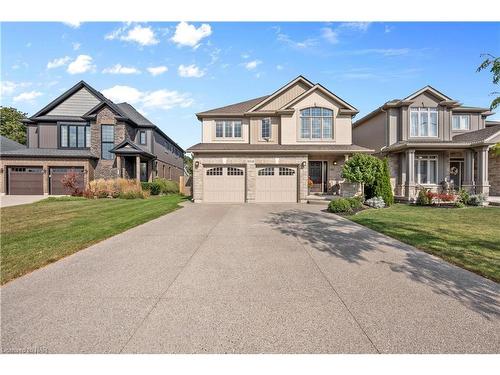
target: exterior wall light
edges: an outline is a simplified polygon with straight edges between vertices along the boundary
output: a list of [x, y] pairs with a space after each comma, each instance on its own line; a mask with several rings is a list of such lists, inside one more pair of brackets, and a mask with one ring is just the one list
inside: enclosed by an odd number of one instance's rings
[[304, 167], [305, 169], [306, 163], [304, 160], [301, 164], [301, 168], [303, 169]]
[[200, 164], [199, 161], [195, 161], [195, 165], [194, 163], [196, 169], [197, 168], [198, 168]]

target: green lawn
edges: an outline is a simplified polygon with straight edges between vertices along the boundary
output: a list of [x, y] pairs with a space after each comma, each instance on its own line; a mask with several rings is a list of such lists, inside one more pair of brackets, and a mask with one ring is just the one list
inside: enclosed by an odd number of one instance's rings
[[349, 218], [353, 221], [368, 227], [435, 255], [464, 268], [482, 275], [496, 281], [500, 281], [500, 208], [491, 207], [487, 208], [475, 207], [470, 207], [462, 209], [413, 206], [398, 204], [389, 208], [377, 210], [373, 209], [363, 211]]
[[163, 215], [180, 207], [178, 203], [186, 199], [179, 195], [162, 196], [152, 197], [148, 199], [108, 199], [90, 200], [82, 198], [65, 197], [61, 198], [49, 198], [36, 203], [0, 209], [1, 221], [0, 233], [1, 237], [1, 284], [76, 252], [102, 240]]

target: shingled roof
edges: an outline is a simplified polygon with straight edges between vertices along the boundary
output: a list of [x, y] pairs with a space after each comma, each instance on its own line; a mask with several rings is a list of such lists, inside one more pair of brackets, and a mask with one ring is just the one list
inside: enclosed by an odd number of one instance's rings
[[372, 152], [374, 151], [354, 144], [350, 145], [313, 145], [291, 144], [287, 145], [279, 144], [259, 144], [237, 143], [199, 143], [186, 150], [189, 152], [235, 152], [239, 151], [244, 152], [307, 152], [315, 151], [330, 152]]
[[487, 141], [491, 137], [498, 133], [500, 134], [500, 124], [498, 125], [491, 126], [475, 131], [469, 132], [454, 136], [452, 141], [463, 142], [478, 143]]
[[249, 110], [270, 96], [268, 95], [260, 97], [241, 102], [222, 107], [217, 108], [203, 112], [197, 113], [198, 117], [206, 115], [215, 114], [240, 114], [245, 112]]

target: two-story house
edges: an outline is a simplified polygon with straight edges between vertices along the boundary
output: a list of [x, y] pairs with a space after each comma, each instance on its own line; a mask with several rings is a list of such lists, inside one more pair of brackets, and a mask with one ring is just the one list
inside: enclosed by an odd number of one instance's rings
[[180, 175], [184, 174], [184, 150], [160, 129], [143, 116], [132, 105], [125, 103], [114, 103], [82, 80], [25, 121], [28, 143], [26, 148], [0, 150], [0, 192], [10, 194], [66, 194], [60, 179], [69, 171], [74, 171], [80, 175], [78, 179], [83, 189], [92, 179], [122, 177], [148, 181], [157, 176], [178, 181]]
[[353, 124], [353, 143], [374, 149], [377, 156], [388, 156], [392, 177], [392, 182], [395, 195], [408, 200], [415, 198], [420, 187], [425, 187], [439, 192], [444, 181], [448, 182], [456, 189], [464, 188], [471, 192], [488, 194], [490, 186], [489, 182], [488, 151], [491, 146], [500, 141], [500, 125], [486, 126], [486, 118], [493, 113], [486, 108], [464, 106], [428, 85], [403, 99], [395, 99], [387, 102]]
[[340, 170], [346, 158], [356, 152], [368, 153], [373, 150], [355, 145], [351, 142], [352, 118], [358, 113], [357, 109], [319, 84], [315, 84], [300, 76], [269, 95], [196, 114], [202, 125], [202, 141], [187, 150], [193, 153], [193, 197], [195, 202], [306, 202], [309, 192], [327, 193], [345, 190]]

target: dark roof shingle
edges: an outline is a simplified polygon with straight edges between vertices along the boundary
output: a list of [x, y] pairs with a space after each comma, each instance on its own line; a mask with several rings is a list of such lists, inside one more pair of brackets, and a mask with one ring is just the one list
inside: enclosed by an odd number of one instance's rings
[[19, 143], [3, 136], [0, 136], [0, 151], [1, 153], [9, 151], [12, 151], [20, 149], [26, 149], [26, 146]]
[[500, 123], [499, 125], [489, 126], [485, 128], [475, 131], [465, 133], [457, 135], [453, 137], [453, 141], [462, 142], [478, 143], [483, 142], [495, 134], [500, 132]]
[[198, 152], [202, 151], [215, 152], [219, 151], [223, 152], [230, 151], [253, 152], [267, 152], [265, 151], [274, 152], [278, 151], [287, 152], [323, 152], [327, 151], [352, 152], [371, 152], [372, 150], [356, 145], [309, 145], [295, 144], [291, 145], [273, 144], [259, 144], [237, 143], [199, 143], [186, 150], [189, 152]]
[[215, 114], [223, 113], [224, 114], [240, 114], [245, 112], [249, 110], [270, 96], [268, 95], [252, 99], [245, 101], [214, 109], [203, 112], [197, 113], [197, 116]]
[[98, 158], [87, 149], [56, 149], [34, 148], [23, 148], [4, 152], [3, 149], [0, 153], [1, 156], [6, 157], [10, 156], [17, 157], [51, 157], [74, 158]]

